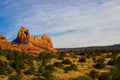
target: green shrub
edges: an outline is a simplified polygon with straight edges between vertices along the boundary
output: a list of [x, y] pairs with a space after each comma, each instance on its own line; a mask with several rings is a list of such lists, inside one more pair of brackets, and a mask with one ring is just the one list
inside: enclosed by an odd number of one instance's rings
[[54, 65], [56, 67], [61, 67], [62, 65], [62, 63], [60, 62], [54, 62], [53, 66]]
[[68, 66], [64, 68], [65, 73], [69, 73], [67, 72], [72, 70], [70, 66]]
[[77, 58], [77, 56], [75, 55], [71, 56], [74, 58]]
[[64, 60], [64, 56], [58, 56], [58, 60]]
[[109, 60], [107, 64], [113, 66], [118, 65], [116, 64], [120, 64], [120, 58], [118, 57], [116, 58], [112, 58], [114, 59]]
[[45, 71], [44, 70], [43, 66], [40, 65], [38, 69], [38, 74], [41, 74]]
[[8, 62], [0, 60], [0, 75], [4, 75], [11, 74], [13, 70], [12, 71], [12, 67], [11, 69], [8, 63]]
[[110, 75], [111, 74], [107, 72], [103, 72], [103, 74], [102, 72], [100, 76], [99, 74], [98, 80], [108, 80], [108, 79]]
[[114, 60], [109, 60], [107, 64], [112, 66], [116, 65], [116, 61]]
[[86, 62], [86, 59], [87, 58], [83, 57], [79, 59], [79, 62]]
[[51, 61], [48, 59], [43, 59], [42, 62], [42, 66], [44, 66], [49, 62]]
[[104, 58], [100, 58], [99, 60], [98, 58], [96, 65], [95, 63], [94, 68], [99, 69], [101, 69], [105, 67], [104, 61], [106, 60]]
[[68, 59], [66, 59], [61, 62], [64, 64], [71, 64], [72, 62]]
[[105, 64], [103, 63], [98, 63], [94, 65], [94, 68], [99, 69], [101, 69], [105, 67]]
[[97, 78], [99, 73], [97, 72], [99, 71], [92, 70], [91, 72], [90, 70], [89, 76], [94, 79]]
[[99, 58], [98, 60], [97, 58], [97, 63], [104, 63], [105, 59], [103, 58]]
[[77, 71], [78, 69], [78, 67], [74, 64], [69, 65], [71, 66], [66, 66], [64, 69], [65, 73], [69, 73], [67, 72], [73, 70]]
[[54, 66], [50, 64], [51, 65], [47, 65], [45, 68], [45, 70], [54, 71], [55, 70]]
[[31, 68], [29, 69], [25, 71], [24, 70], [24, 74], [28, 75], [32, 75], [33, 74], [34, 76], [35, 72], [34, 67], [33, 69]]
[[32, 78], [32, 80], [46, 80], [44, 78], [40, 77], [36, 77]]
[[71, 69], [72, 70], [73, 70], [77, 71], [78, 69], [77, 65], [73, 64], [70, 65]]
[[54, 76], [52, 75], [51, 71], [48, 70], [46, 71], [42, 74], [45, 79], [46, 80], [54, 80]]
[[24, 75], [25, 74], [31, 75], [36, 73], [34, 64], [32, 62], [28, 70], [24, 71]]
[[92, 59], [95, 64], [97, 62], [96, 57], [93, 57]]
[[10, 65], [12, 68], [16, 70], [17, 74], [21, 74], [21, 70], [24, 69], [25, 69], [25, 65], [24, 62], [23, 62], [19, 60], [14, 61], [16, 60], [14, 60]]
[[69, 79], [72, 80], [92, 80], [92, 79], [86, 76], [79, 76], [73, 79]]
[[113, 69], [112, 68], [110, 72], [112, 80], [120, 80], [120, 64], [116, 65]]
[[38, 56], [38, 60], [40, 60], [51, 59], [53, 57], [51, 53], [40, 53]]
[[22, 80], [22, 76], [18, 75], [14, 75], [10, 76], [8, 80]]

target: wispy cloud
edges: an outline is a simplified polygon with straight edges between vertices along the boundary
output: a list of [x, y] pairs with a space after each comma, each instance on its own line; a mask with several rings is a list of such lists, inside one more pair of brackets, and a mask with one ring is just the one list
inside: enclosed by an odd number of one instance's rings
[[10, 40], [16, 36], [15, 32], [17, 33], [18, 29], [19, 31], [20, 26], [26, 26], [29, 30], [30, 28], [31, 35], [40, 35], [44, 33], [48, 33], [53, 39], [55, 47], [76, 47], [83, 46], [100, 45], [104, 45], [118, 43], [120, 42], [120, 36], [117, 34], [120, 34], [120, 7], [120, 1], [118, 0], [28, 0], [17, 0], [19, 1], [13, 0], [3, 0], [5, 1], [0, 1], [0, 10], [1, 8], [0, 15], [0, 28], [8, 31], [4, 31], [0, 30], [0, 32], [7, 36], [9, 40]]

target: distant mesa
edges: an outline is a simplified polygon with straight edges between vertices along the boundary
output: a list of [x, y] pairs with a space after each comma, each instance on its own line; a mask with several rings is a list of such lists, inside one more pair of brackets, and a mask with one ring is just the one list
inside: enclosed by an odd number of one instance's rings
[[[39, 38], [36, 36], [32, 37], [29, 32], [29, 30], [25, 27], [21, 27], [21, 28], [18, 32], [17, 37], [14, 41], [13, 39], [13, 42], [8, 42], [5, 36], [0, 35], [0, 49], [3, 49], [3, 45], [4, 45], [4, 49], [8, 49], [12, 50], [23, 51], [29, 53], [35, 53], [39, 54], [41, 52], [58, 52], [53, 48], [52, 39], [46, 34], [45, 34], [40, 38]], [[3, 44], [4, 41], [5, 44]]]

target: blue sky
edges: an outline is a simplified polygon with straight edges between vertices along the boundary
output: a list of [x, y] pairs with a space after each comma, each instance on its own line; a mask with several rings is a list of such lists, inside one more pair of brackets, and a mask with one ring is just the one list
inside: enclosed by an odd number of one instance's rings
[[61, 47], [83, 47], [88, 46], [107, 45], [116, 44], [120, 43], [120, 0], [0, 0], [0, 34], [6, 36], [7, 36], [8, 40], [11, 41], [17, 36], [17, 33], [21, 26], [26, 26], [30, 31], [31, 35], [37, 35], [39, 36], [45, 33], [46, 33], [52, 37], [54, 45], [54, 47], [58, 48]]

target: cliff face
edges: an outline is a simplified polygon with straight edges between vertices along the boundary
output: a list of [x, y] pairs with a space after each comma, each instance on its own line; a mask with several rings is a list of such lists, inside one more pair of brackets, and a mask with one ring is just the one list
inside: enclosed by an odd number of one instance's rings
[[[17, 38], [12, 42], [8, 42], [6, 38], [7, 37], [1, 36], [0, 37], [0, 49], [1, 49], [5, 48], [3, 49], [17, 50], [26, 52], [31, 53], [35, 53], [39, 54], [41, 52], [55, 52], [57, 51], [53, 48], [52, 39], [46, 34], [45, 34], [40, 38], [39, 38], [36, 36], [32, 37], [30, 34], [28, 29], [24, 27], [21, 27], [21, 28], [18, 32]], [[6, 44], [4, 48], [3, 46], [4, 45], [3, 42]]]

